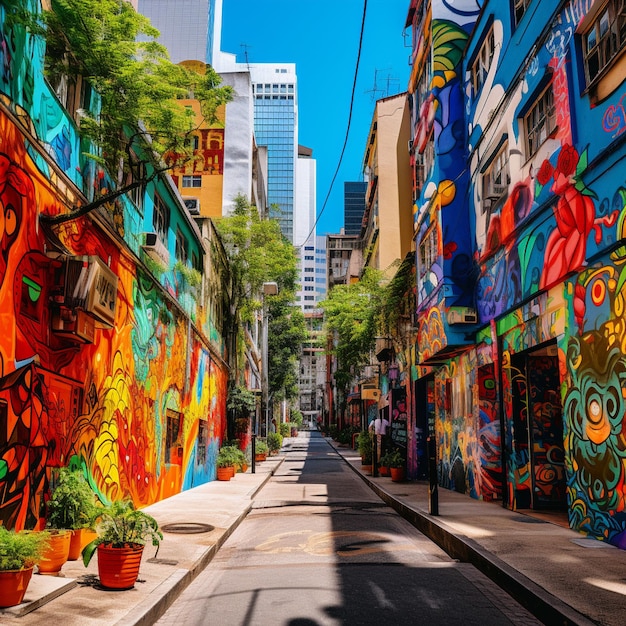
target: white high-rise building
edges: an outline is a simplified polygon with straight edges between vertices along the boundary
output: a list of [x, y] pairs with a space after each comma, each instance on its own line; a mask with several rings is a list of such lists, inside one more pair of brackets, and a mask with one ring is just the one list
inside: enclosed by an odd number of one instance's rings
[[[174, 62], [189, 60], [201, 60], [210, 64], [222, 76], [224, 83], [234, 87], [237, 94], [234, 102], [227, 105], [226, 112], [223, 200], [223, 214], [228, 214], [234, 197], [242, 191], [249, 197], [252, 183], [252, 158], [253, 146], [264, 146], [267, 151], [267, 203], [271, 216], [277, 219], [285, 236], [297, 246], [296, 231], [299, 223], [307, 224], [311, 210], [315, 213], [315, 205], [311, 206], [310, 193], [302, 206], [297, 202], [298, 190], [298, 123], [297, 80], [295, 63], [238, 63], [235, 55], [221, 51], [222, 8], [223, 0], [137, 0], [138, 11], [149, 17], [161, 34], [159, 41], [167, 47]], [[303, 181], [307, 188], [315, 187], [314, 167], [312, 180]], [[252, 115], [254, 138], [249, 127], [250, 111]], [[309, 171], [304, 177], [312, 176]]]
[[184, 61], [200, 60], [213, 65], [213, 58], [215, 54], [219, 53], [222, 16], [222, 0], [145, 0], [135, 0], [133, 4], [138, 12], [148, 17], [153, 25], [160, 31], [161, 35], [158, 41], [167, 47], [172, 62], [177, 63]]

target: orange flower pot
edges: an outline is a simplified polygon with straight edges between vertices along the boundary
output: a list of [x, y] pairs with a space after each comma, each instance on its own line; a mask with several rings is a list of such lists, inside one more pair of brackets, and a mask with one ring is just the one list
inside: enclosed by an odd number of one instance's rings
[[18, 605], [22, 602], [32, 575], [34, 566], [17, 570], [10, 570], [0, 571], [0, 608], [4, 608]]
[[69, 550], [68, 560], [72, 561], [77, 560], [80, 556], [83, 548], [97, 537], [97, 533], [90, 529], [85, 528], [71, 531], [70, 549]]
[[144, 546], [140, 544], [130, 544], [126, 547], [120, 548], [116, 548], [106, 544], [100, 544], [97, 549], [98, 559], [98, 570], [100, 581], [103, 587], [120, 590], [132, 588], [137, 580]]
[[216, 474], [217, 480], [223, 481], [227, 481], [231, 479], [234, 475], [234, 467], [229, 466], [227, 467], [218, 467]]
[[397, 468], [392, 467], [390, 470], [391, 474], [391, 478], [393, 482], [402, 482], [405, 478], [405, 470], [403, 467]]
[[42, 556], [38, 564], [38, 570], [40, 574], [53, 575], [58, 575], [62, 567], [68, 559], [71, 539], [71, 531], [67, 530], [51, 530], [49, 539], [47, 541], [47, 545], [43, 551]]

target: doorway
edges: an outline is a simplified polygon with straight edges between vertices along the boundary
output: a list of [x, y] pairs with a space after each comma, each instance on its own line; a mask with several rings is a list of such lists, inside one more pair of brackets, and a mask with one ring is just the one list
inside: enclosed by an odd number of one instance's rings
[[516, 509], [529, 508], [535, 510], [563, 510], [567, 509], [563, 432], [563, 419], [559, 388], [560, 384], [559, 368], [556, 343], [551, 343], [537, 349], [513, 355], [511, 361], [513, 376], [512, 380], [513, 404], [513, 452], [508, 474], [515, 494], [515, 501], [511, 503]]

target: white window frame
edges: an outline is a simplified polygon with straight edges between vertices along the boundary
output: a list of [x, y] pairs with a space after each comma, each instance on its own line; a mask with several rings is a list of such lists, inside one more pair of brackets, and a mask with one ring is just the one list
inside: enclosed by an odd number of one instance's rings
[[[599, 81], [613, 62], [626, 48], [626, 0], [609, 0], [582, 35], [582, 47], [587, 88]], [[597, 57], [597, 68], [591, 69], [589, 61], [593, 56]]]
[[527, 157], [531, 158], [548, 138], [554, 134], [557, 129], [556, 108], [554, 101], [552, 86], [550, 84], [535, 101], [530, 109], [524, 118], [524, 126], [526, 137], [526, 145]]
[[509, 158], [508, 141], [505, 141], [494, 156], [489, 165], [482, 175], [483, 207], [483, 212], [488, 208], [492, 207], [496, 204], [503, 198], [507, 196], [508, 190], [511, 180], [510, 175]]
[[474, 96], [477, 96], [485, 82], [493, 60], [495, 49], [495, 37], [493, 27], [491, 27], [485, 38], [477, 55], [472, 65], [471, 72], [472, 83]]

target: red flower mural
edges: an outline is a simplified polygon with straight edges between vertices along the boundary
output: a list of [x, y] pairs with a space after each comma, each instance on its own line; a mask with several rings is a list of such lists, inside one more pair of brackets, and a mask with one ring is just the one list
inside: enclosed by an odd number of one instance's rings
[[617, 211], [608, 216], [596, 219], [593, 198], [595, 194], [586, 187], [580, 177], [586, 167], [587, 161], [586, 149], [580, 156], [573, 146], [567, 144], [562, 146], [555, 169], [547, 160], [543, 162], [537, 175], [537, 181], [542, 185], [553, 179], [551, 190], [559, 197], [554, 207], [554, 213], [556, 220], [556, 228], [550, 235], [546, 244], [544, 270], [540, 280], [541, 289], [548, 288], [569, 274], [581, 268], [585, 262], [588, 235], [595, 229], [597, 242], [601, 237], [600, 225], [612, 226], [617, 218]]

